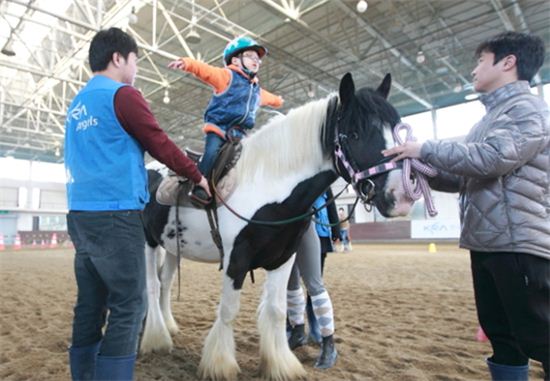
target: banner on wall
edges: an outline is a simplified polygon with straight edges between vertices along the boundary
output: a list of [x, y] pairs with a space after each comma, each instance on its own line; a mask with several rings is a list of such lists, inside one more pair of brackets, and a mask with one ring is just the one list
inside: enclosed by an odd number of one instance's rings
[[416, 239], [438, 238], [443, 239], [448, 239], [459, 238], [460, 234], [460, 222], [453, 220], [411, 220], [411, 238]]

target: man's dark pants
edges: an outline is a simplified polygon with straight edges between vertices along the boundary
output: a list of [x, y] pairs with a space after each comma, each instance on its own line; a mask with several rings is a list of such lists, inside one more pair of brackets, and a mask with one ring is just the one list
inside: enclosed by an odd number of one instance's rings
[[[138, 340], [147, 306], [144, 244], [145, 243], [142, 213], [138, 210], [124, 211], [92, 212], [70, 212], [67, 217], [69, 233], [76, 249], [74, 267], [78, 290], [77, 302], [74, 311], [72, 347], [81, 347], [93, 344], [102, 340], [100, 350], [101, 356], [124, 356], [135, 354], [137, 350]], [[104, 335], [101, 330], [107, 320], [107, 325]]]
[[493, 349], [493, 356], [490, 360], [494, 363], [515, 366], [526, 365], [529, 358], [542, 362], [547, 378], [550, 358], [550, 260], [530, 254], [505, 252], [496, 252], [492, 253], [471, 251], [471, 265], [478, 316], [481, 326], [491, 342]]

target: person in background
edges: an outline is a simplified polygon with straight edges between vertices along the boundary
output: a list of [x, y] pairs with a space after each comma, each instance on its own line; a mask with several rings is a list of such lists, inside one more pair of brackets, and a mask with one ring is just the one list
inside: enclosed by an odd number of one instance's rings
[[472, 73], [474, 87], [486, 109], [486, 115], [470, 131], [464, 142], [430, 140], [424, 143], [410, 142], [384, 151], [385, 156], [396, 156], [392, 159], [419, 158], [435, 167], [440, 173], [430, 184], [434, 189], [459, 193], [461, 224], [460, 246], [470, 250], [471, 266], [477, 312], [481, 327], [490, 341], [494, 353], [486, 361], [493, 380], [528, 380], [529, 358], [542, 363], [547, 381], [550, 377], [550, 128], [549, 108], [541, 98], [531, 94], [529, 83], [543, 64], [545, 55], [543, 39], [531, 34], [514, 32], [505, 32], [483, 42], [477, 48], [478, 63]]
[[[246, 132], [254, 127], [257, 109], [261, 106], [281, 107], [283, 103], [282, 97], [273, 95], [260, 87], [258, 73], [263, 59], [267, 54], [267, 49], [249, 37], [244, 36], [236, 38], [227, 44], [223, 52], [224, 68], [217, 67], [186, 57], [170, 62], [168, 67], [175, 70], [182, 70], [190, 73], [213, 88], [213, 94], [204, 115], [205, 125], [203, 130], [206, 135], [204, 153], [198, 167], [207, 178], [213, 166], [218, 152], [225, 141], [241, 139]], [[195, 187], [190, 197], [199, 204], [206, 205], [210, 204], [211, 200], [200, 187]]]
[[92, 39], [89, 50], [89, 62], [93, 76], [73, 100], [68, 110], [65, 127], [64, 157], [67, 176], [67, 192], [69, 212], [67, 216], [68, 232], [75, 246], [74, 268], [77, 286], [77, 300], [75, 304], [69, 360], [72, 380], [132, 380], [139, 337], [146, 310], [145, 243], [142, 211], [149, 198], [146, 170], [144, 164], [144, 150], [148, 151], [152, 156], [180, 175], [185, 176], [208, 192], [206, 180], [192, 161], [183, 154], [158, 125], [145, 99], [133, 85], [137, 70], [138, 47], [134, 39], [118, 28], [98, 31]]
[[[287, 293], [289, 333], [289, 345], [292, 350], [306, 344], [304, 313], [307, 311], [309, 326], [309, 340], [321, 344], [321, 350], [315, 364], [316, 368], [325, 369], [333, 367], [337, 358], [337, 353], [334, 342], [334, 314], [331, 299], [324, 285], [322, 274], [323, 255], [332, 250], [331, 234], [338, 237], [338, 221], [334, 201], [327, 206], [326, 202], [333, 197], [330, 190], [318, 198], [314, 203], [315, 217], [301, 240], [296, 255], [296, 259], [291, 272], [287, 288]], [[330, 223], [328, 208], [333, 209], [331, 213], [334, 226], [326, 226]], [[307, 302], [300, 282], [302, 278], [307, 291]], [[322, 239], [327, 237], [324, 235], [328, 233], [328, 241], [323, 248]], [[321, 239], [319, 233], [323, 234]]]
[[338, 216], [340, 223], [340, 238], [339, 236], [342, 251], [351, 251], [352, 249], [350, 236], [349, 232], [350, 228], [350, 225], [348, 217], [344, 210], [341, 206], [338, 210]]

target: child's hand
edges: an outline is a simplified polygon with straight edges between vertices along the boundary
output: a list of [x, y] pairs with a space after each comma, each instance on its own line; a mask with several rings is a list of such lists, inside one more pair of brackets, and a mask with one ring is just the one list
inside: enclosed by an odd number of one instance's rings
[[185, 68], [185, 63], [181, 60], [177, 60], [173, 61], [168, 64], [168, 68], [172, 69], [173, 70], [184, 70]]

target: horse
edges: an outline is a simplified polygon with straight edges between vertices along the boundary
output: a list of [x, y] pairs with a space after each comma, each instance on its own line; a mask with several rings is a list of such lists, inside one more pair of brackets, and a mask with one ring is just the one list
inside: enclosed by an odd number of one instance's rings
[[[386, 217], [407, 215], [413, 202], [405, 193], [401, 178], [401, 168], [382, 156], [381, 151], [394, 145], [390, 129], [400, 121], [398, 113], [387, 100], [392, 77], [388, 73], [376, 90], [364, 87], [356, 91], [352, 76], [348, 72], [340, 81], [339, 92], [290, 110], [286, 115], [275, 116], [259, 129], [242, 140], [242, 152], [234, 168], [234, 191], [217, 208], [219, 231], [223, 243], [222, 276], [222, 293], [214, 323], [205, 339], [198, 371], [201, 378], [235, 380], [240, 370], [236, 359], [232, 324], [240, 307], [240, 292], [248, 271], [261, 268], [267, 272], [257, 313], [257, 323], [260, 335], [259, 349], [261, 376], [273, 380], [292, 380], [305, 377], [305, 370], [288, 345], [285, 329], [286, 315], [286, 289], [298, 242], [310, 222], [310, 218], [296, 218], [307, 216], [314, 201], [340, 176], [353, 186], [363, 202], [376, 208]], [[155, 200], [156, 189], [161, 179], [159, 174], [151, 173], [150, 178], [151, 199], [144, 211], [144, 223], [146, 231], [147, 283], [149, 305], [140, 348], [141, 353], [173, 349], [171, 337], [178, 329], [170, 308], [170, 290], [178, 264], [176, 253], [187, 259], [220, 264], [220, 255], [211, 237], [206, 213], [201, 209], [159, 205]], [[162, 267], [158, 262], [164, 256]]]

